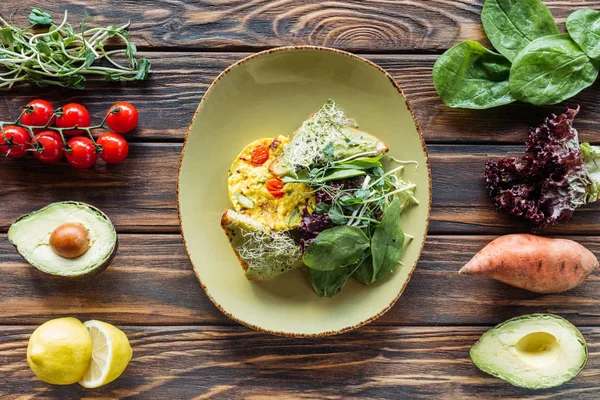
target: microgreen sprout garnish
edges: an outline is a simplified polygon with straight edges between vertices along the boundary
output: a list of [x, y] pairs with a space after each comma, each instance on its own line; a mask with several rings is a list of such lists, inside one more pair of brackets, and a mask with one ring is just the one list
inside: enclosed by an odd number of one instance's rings
[[288, 269], [294, 260], [300, 260], [300, 250], [298, 246], [291, 237], [282, 232], [272, 232], [240, 230], [244, 240], [242, 244], [236, 248], [241, 258], [247, 262], [249, 268], [259, 270], [263, 269], [267, 265], [272, 267], [276, 270]]
[[[84, 88], [87, 76], [103, 76], [110, 81], [133, 81], [146, 79], [152, 65], [145, 57], [138, 58], [135, 44], [131, 42], [128, 30], [129, 22], [118, 27], [114, 26], [88, 28], [82, 22], [77, 32], [67, 21], [67, 10], [59, 24], [54, 23], [51, 16], [37, 7], [29, 16], [30, 26], [23, 29], [17, 27], [0, 17], [0, 65], [6, 70], [0, 73], [0, 87], [11, 87], [17, 82], [32, 82], [42, 87], [50, 85], [80, 89]], [[115, 39], [123, 41], [125, 48], [110, 50], [105, 47]], [[126, 64], [117, 61], [117, 57], [125, 58]], [[46, 27], [46, 31], [39, 32], [39, 27]], [[102, 64], [97, 62], [103, 60]]]

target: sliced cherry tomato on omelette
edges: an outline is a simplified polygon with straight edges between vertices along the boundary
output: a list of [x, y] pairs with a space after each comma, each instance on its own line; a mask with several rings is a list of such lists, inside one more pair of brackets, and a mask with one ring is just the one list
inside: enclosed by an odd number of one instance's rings
[[280, 179], [276, 178], [272, 178], [266, 181], [266, 187], [270, 194], [274, 197], [278, 199], [283, 197], [285, 195], [282, 191], [284, 184]]
[[270, 155], [268, 147], [263, 145], [259, 145], [252, 150], [251, 157], [251, 162], [253, 166], [260, 166], [264, 164], [269, 158]]

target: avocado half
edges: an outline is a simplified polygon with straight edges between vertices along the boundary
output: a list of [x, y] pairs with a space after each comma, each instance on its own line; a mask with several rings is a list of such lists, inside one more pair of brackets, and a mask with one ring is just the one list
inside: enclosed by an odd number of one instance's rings
[[[117, 233], [110, 219], [100, 210], [90, 205], [81, 202], [68, 201], [64, 202], [53, 203], [37, 211], [21, 216], [10, 227], [8, 233], [8, 239], [14, 245], [21, 256], [30, 264], [41, 271], [50, 274], [64, 277], [75, 278], [91, 276], [101, 272], [109, 266], [115, 255], [118, 247]], [[82, 224], [88, 230], [89, 242], [89, 248], [82, 256], [72, 259], [64, 258], [55, 253], [50, 245], [50, 237], [55, 228], [69, 222]]]
[[550, 388], [559, 386], [575, 377], [583, 368], [587, 361], [588, 351], [585, 339], [577, 328], [566, 320], [558, 316], [550, 314], [532, 314], [513, 318], [487, 331], [471, 349], [470, 354], [471, 358], [478, 368], [487, 373], [505, 380], [514, 386], [531, 389], [539, 389]]

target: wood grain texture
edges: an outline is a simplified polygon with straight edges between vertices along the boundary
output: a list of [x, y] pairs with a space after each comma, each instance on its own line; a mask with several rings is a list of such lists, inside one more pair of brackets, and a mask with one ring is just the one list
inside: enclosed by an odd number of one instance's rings
[[[128, 0], [90, 3], [74, 0], [63, 1], [51, 0], [43, 3], [44, 9], [50, 11], [56, 19], [67, 9], [76, 25], [86, 12], [94, 17], [91, 23], [101, 25], [118, 24], [130, 19], [133, 40], [141, 47], [157, 48], [229, 50], [234, 49], [261, 49], [274, 46], [305, 44], [330, 46], [360, 52], [388, 52], [441, 51], [460, 41], [468, 39], [485, 41], [485, 36], [481, 27], [480, 16], [483, 0], [437, 0], [433, 1], [411, 0], [390, 1], [382, 0], [319, 1], [315, 0], [263, 0], [191, 1], [175, 0], [167, 2], [155, 0], [145, 1]], [[600, 8], [600, 2], [595, 0], [574, 0], [567, 2], [546, 2], [559, 22], [563, 22], [568, 14], [578, 8]], [[7, 15], [18, 9], [18, 20], [24, 20], [31, 9], [40, 6], [40, 2], [25, 0], [16, 5], [9, 2], [0, 5], [0, 14]]]
[[[20, 215], [33, 211], [55, 201], [73, 200], [87, 202], [105, 211], [115, 224], [120, 232], [135, 233], [139, 232], [170, 233], [179, 232], [177, 212], [176, 185], [179, 156], [182, 145], [175, 143], [136, 143], [131, 146], [130, 157], [124, 164], [108, 167], [100, 162], [91, 170], [75, 170], [64, 164], [48, 166], [35, 160], [0, 159], [0, 166], [4, 188], [0, 193], [0, 201], [7, 205], [0, 214], [0, 232], [6, 232], [11, 223]], [[495, 210], [486, 192], [482, 176], [485, 162], [488, 158], [517, 154], [524, 150], [522, 146], [474, 145], [428, 145], [433, 181], [433, 200], [429, 233], [492, 234], [527, 232], [532, 228], [525, 223]], [[577, 210], [570, 223], [545, 229], [543, 233], [556, 234], [595, 234], [600, 232], [600, 226], [596, 223], [600, 217], [600, 205], [593, 203]]]
[[[89, 83], [87, 91], [47, 89], [41, 89], [31, 85], [22, 85], [0, 97], [0, 118], [11, 121], [18, 116], [20, 107], [37, 97], [46, 98], [57, 107], [70, 102], [81, 102], [91, 111], [94, 121], [99, 122], [108, 108], [117, 101], [123, 100], [131, 102], [140, 110], [140, 120], [138, 128], [127, 136], [133, 141], [157, 141], [182, 142], [195, 111], [206, 90], [221, 71], [250, 54], [244, 53], [143, 53], [153, 61], [153, 71], [148, 81], [130, 84], [108, 84], [103, 81]], [[563, 105], [540, 107], [517, 104], [483, 111], [452, 109], [442, 103], [433, 86], [431, 71], [437, 55], [379, 55], [367, 54], [366, 57], [386, 69], [402, 87], [418, 119], [427, 143], [478, 143], [523, 142], [527, 137], [529, 127], [539, 125], [549, 114], [563, 112], [567, 104], [574, 108], [578, 103], [582, 110], [576, 120], [576, 126], [587, 140], [600, 141], [591, 135], [600, 128], [597, 112], [600, 106], [600, 85], [593, 86]]]
[[[3, 399], [12, 399], [23, 392], [39, 398], [76, 399], [80, 398], [225, 399], [268, 399], [277, 398], [310, 399], [422, 399], [488, 399], [493, 398], [516, 399], [528, 398], [545, 399], [596, 399], [600, 387], [597, 377], [600, 372], [600, 360], [592, 356], [585, 369], [575, 379], [559, 388], [533, 392], [513, 387], [478, 370], [469, 358], [469, 348], [487, 328], [457, 327], [367, 327], [338, 337], [310, 340], [271, 337], [235, 327], [161, 327], [122, 327], [130, 339], [133, 349], [133, 358], [123, 375], [115, 381], [99, 389], [85, 390], [77, 384], [63, 387], [48, 385], [36, 379], [26, 363], [26, 346], [33, 327], [0, 327], [0, 356], [3, 379], [0, 383], [0, 392], [4, 393]], [[590, 353], [597, 353], [600, 334], [599, 328], [581, 328], [590, 345]]]
[[[120, 248], [112, 266], [93, 279], [73, 282], [43, 274], [25, 263], [8, 242], [5, 235], [0, 235], [0, 288], [3, 298], [0, 314], [0, 324], [40, 324], [51, 318], [71, 315], [84, 319], [106, 319], [120, 324], [137, 325], [237, 325], [216, 309], [204, 294], [192, 270], [179, 235], [126, 235], [120, 235]], [[560, 295], [539, 295], [505, 285], [490, 279], [461, 276], [457, 271], [494, 236], [428, 236], [421, 259], [405, 292], [396, 305], [374, 324], [383, 325], [490, 325], [518, 315], [536, 312], [548, 312], [560, 314], [576, 324], [595, 326], [600, 324], [600, 277], [594, 273], [580, 287]], [[600, 237], [576, 237], [575, 239], [595, 253], [600, 255]]]

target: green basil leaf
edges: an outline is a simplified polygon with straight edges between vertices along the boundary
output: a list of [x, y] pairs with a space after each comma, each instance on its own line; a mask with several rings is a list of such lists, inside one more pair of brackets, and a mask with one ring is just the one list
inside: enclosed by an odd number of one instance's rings
[[567, 33], [559, 35], [549, 36], [535, 40], [519, 53], [512, 66], [509, 83], [511, 92], [514, 97], [521, 101], [537, 105], [550, 105], [559, 103], [574, 96], [594, 83], [598, 76], [599, 70], [593, 62], [570, 37]]
[[579, 10], [573, 13], [567, 18], [566, 25], [568, 31], [571, 37], [590, 58], [600, 61], [600, 11], [587, 9], [589, 10]]
[[399, 262], [402, 252], [404, 240], [404, 234], [400, 226], [400, 220], [401, 206], [399, 198], [395, 197], [390, 204], [383, 216], [373, 235], [371, 242], [371, 248], [373, 264], [373, 275], [371, 283], [374, 283], [383, 279], [395, 269]]
[[491, 43], [497, 51], [511, 61], [515, 59], [518, 53], [534, 40], [546, 36], [559, 34], [559, 30], [549, 9], [539, 0], [485, 0], [481, 16], [484, 29]]
[[309, 268], [308, 271], [309, 280], [313, 288], [318, 295], [322, 297], [331, 297], [340, 292], [347, 282], [352, 273], [352, 269], [348, 268], [339, 268], [329, 271], [321, 271]]
[[433, 69], [433, 77], [435, 89], [445, 104], [455, 108], [485, 109], [511, 103], [516, 101], [510, 93], [508, 81], [511, 65], [506, 58], [485, 48], [480, 44], [474, 41], [467, 41], [454, 46], [443, 54], [436, 62]]
[[308, 247], [303, 256], [303, 262], [310, 268], [322, 271], [331, 271], [337, 268], [344, 267], [354, 264], [360, 259], [361, 255], [369, 246], [369, 240], [361, 229], [344, 225], [331, 228], [320, 233]]
[[34, 8], [29, 15], [28, 19], [29, 21], [32, 25], [43, 26], [47, 26], [53, 23], [52, 18], [50, 15], [39, 8]]

